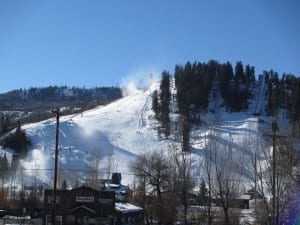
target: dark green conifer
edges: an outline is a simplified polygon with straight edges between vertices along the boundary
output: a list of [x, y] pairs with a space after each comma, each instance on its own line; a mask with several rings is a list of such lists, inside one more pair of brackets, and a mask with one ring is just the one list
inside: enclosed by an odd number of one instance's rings
[[159, 96], [160, 100], [160, 119], [162, 127], [164, 131], [163, 131], [166, 137], [169, 137], [171, 131], [170, 130], [170, 102], [171, 98], [170, 83], [170, 76], [169, 72], [165, 71], [163, 71], [162, 76], [160, 87], [160, 92]]
[[154, 111], [156, 119], [159, 119], [160, 118], [159, 114], [160, 116], [160, 108], [158, 96], [158, 92], [159, 91], [155, 90], [152, 95], [152, 110]]

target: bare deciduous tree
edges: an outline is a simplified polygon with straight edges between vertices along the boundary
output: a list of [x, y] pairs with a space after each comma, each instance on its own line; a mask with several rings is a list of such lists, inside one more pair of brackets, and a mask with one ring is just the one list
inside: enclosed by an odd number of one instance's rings
[[177, 193], [178, 193], [180, 197], [179, 199], [183, 209], [183, 218], [184, 224], [188, 224], [188, 218], [189, 196], [189, 192], [192, 188], [192, 177], [191, 173], [192, 161], [192, 157], [190, 153], [185, 151], [183, 151], [180, 149], [176, 149], [175, 145], [171, 145], [171, 150], [174, 163], [176, 169], [174, 175], [175, 181], [174, 179], [175, 189]]
[[[278, 224], [282, 220], [282, 216], [287, 205], [289, 205], [293, 199], [293, 190], [295, 183], [293, 169], [297, 164], [297, 157], [292, 142], [289, 138], [281, 137], [277, 137], [274, 143], [275, 144], [276, 158], [273, 158], [273, 147], [269, 136], [264, 138], [256, 136], [256, 137], [253, 136], [248, 138], [247, 143], [252, 143], [252, 153], [249, 149], [251, 159], [249, 161], [248, 168], [250, 172], [254, 174], [253, 178], [254, 189], [262, 198], [261, 202], [255, 202], [255, 207], [256, 221], [258, 224], [270, 222], [269, 216], [273, 215], [273, 224]], [[271, 204], [273, 200], [273, 190], [275, 190], [275, 199], [274, 205]], [[273, 159], [276, 163], [275, 172], [274, 174]], [[275, 174], [275, 188], [273, 181], [274, 175]], [[248, 146], [251, 144], [247, 144], [244, 146]]]
[[[209, 201], [211, 201], [211, 195], [213, 195], [217, 202], [221, 207], [223, 211], [223, 224], [229, 225], [234, 223], [233, 218], [238, 222], [238, 214], [232, 210], [235, 206], [235, 200], [239, 193], [241, 184], [240, 180], [241, 172], [241, 168], [232, 157], [232, 149], [228, 150], [228, 146], [225, 146], [222, 142], [222, 138], [219, 132], [215, 130], [210, 130], [210, 133], [208, 141], [206, 145], [206, 160], [205, 167], [208, 179], [209, 191]], [[211, 224], [213, 217], [210, 207], [211, 203], [209, 203], [209, 208], [208, 223]], [[230, 149], [232, 146], [230, 143]]]
[[159, 224], [173, 224], [176, 214], [176, 204], [174, 204], [176, 193], [173, 192], [173, 186], [174, 188], [173, 180], [174, 182], [173, 175], [174, 167], [172, 163], [162, 152], [153, 152], [151, 153], [147, 153], [140, 156], [138, 158], [134, 163], [133, 161], [132, 170], [136, 175], [139, 182], [141, 188], [144, 189], [146, 198], [146, 216], [151, 214], [153, 211], [153, 215]]

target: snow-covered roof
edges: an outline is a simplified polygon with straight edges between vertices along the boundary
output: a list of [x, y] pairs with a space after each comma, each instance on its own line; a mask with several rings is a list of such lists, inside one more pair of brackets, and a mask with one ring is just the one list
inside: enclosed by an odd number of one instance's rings
[[128, 193], [129, 188], [128, 186], [121, 184], [110, 184], [106, 186], [105, 185], [104, 191], [114, 191], [116, 194], [116, 200], [119, 201], [123, 201], [126, 196], [127, 191]]
[[119, 212], [126, 213], [134, 212], [138, 212], [144, 210], [141, 207], [133, 205], [134, 204], [126, 203], [115, 203], [115, 210]]
[[128, 191], [128, 187], [129, 188], [127, 185], [119, 184], [110, 184], [106, 185], [104, 190], [109, 191], [124, 192]]
[[120, 188], [121, 185], [119, 184], [110, 184], [108, 185], [110, 189], [111, 188], [115, 189]]
[[251, 199], [251, 195], [243, 194], [245, 195], [240, 195], [236, 198], [238, 199], [245, 200], [250, 200]]

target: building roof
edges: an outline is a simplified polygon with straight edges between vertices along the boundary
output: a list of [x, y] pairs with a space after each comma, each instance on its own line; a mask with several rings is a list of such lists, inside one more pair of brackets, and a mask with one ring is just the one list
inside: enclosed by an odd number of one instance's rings
[[238, 199], [243, 200], [250, 200], [251, 199], [251, 195], [249, 194], [242, 194], [244, 195], [240, 195], [236, 198]]
[[134, 204], [126, 203], [115, 203], [115, 209], [116, 211], [124, 213], [137, 212], [143, 211], [143, 209], [141, 207], [133, 205]]
[[80, 209], [83, 209], [90, 212], [95, 213], [96, 213], [96, 211], [87, 207], [83, 205], [76, 207], [72, 209], [70, 209], [70, 212], [72, 212], [76, 211]]
[[121, 184], [108, 184], [102, 189], [105, 191], [110, 191], [115, 192], [116, 196], [116, 200], [119, 201], [124, 201], [126, 199], [126, 195], [129, 189], [129, 187], [125, 185]]

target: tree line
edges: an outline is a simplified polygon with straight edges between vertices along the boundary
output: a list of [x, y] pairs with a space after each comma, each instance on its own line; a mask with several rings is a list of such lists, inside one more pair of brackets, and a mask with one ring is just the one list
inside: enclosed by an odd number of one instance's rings
[[[183, 114], [187, 111], [207, 111], [209, 103], [209, 95], [211, 94], [216, 95], [219, 91], [223, 101], [223, 105], [227, 111], [235, 112], [245, 110], [248, 108], [248, 101], [251, 96], [251, 90], [255, 83], [255, 73], [254, 68], [249, 65], [243, 66], [242, 62], [237, 62], [233, 71], [233, 66], [229, 62], [221, 64], [214, 60], [212, 60], [207, 63], [196, 62], [192, 64], [188, 61], [184, 66], [176, 65], [174, 74], [176, 89], [177, 90], [176, 97], [179, 113]], [[238, 98], [231, 98], [234, 96], [238, 96]]]
[[[121, 89], [117, 87], [105, 87], [85, 88], [62, 86], [50, 86], [46, 87], [40, 88], [33, 87], [28, 89], [24, 89], [14, 90], [6, 93], [0, 94], [0, 107], [4, 110], [21, 110], [25, 111], [29, 108], [31, 110], [42, 106], [52, 102], [64, 103], [69, 102], [74, 102], [78, 101], [85, 102], [96, 100], [102, 104], [116, 99], [122, 97]], [[28, 104], [32, 104], [29, 107]], [[14, 105], [11, 104], [13, 101]]]
[[300, 119], [300, 78], [295, 76], [291, 74], [283, 74], [280, 79], [277, 72], [271, 71], [264, 71], [263, 75], [264, 75], [267, 86], [267, 95], [266, 93], [267, 103], [266, 110], [268, 114], [274, 117], [278, 117], [278, 114], [281, 109], [285, 109], [288, 113], [288, 117], [293, 127], [293, 135], [295, 135], [296, 129], [299, 125]]
[[36, 122], [47, 119], [53, 116], [51, 110], [55, 108], [61, 108], [64, 110], [64, 114], [72, 114], [81, 112], [97, 106], [109, 103], [122, 97], [121, 89], [117, 87], [105, 87], [85, 88], [62, 86], [48, 86], [50, 87], [38, 88], [34, 88], [14, 90], [6, 93], [0, 94], [0, 134], [2, 134], [17, 127], [19, 120], [22, 124]]
[[[136, 201], [146, 209], [147, 224], [151, 224], [152, 217], [160, 224], [172, 224], [179, 219], [185, 224], [192, 223], [197, 224], [201, 221], [207, 224], [221, 224], [230, 225], [239, 224], [239, 215], [236, 210], [237, 198], [247, 186], [255, 199], [255, 210], [254, 215], [257, 224], [277, 224], [285, 223], [288, 218], [285, 208], [290, 207], [295, 211], [299, 202], [293, 197], [295, 188], [298, 186], [299, 180], [295, 174], [295, 168], [299, 168], [299, 159], [293, 144], [293, 138], [299, 134], [300, 102], [300, 78], [290, 74], [283, 74], [281, 78], [272, 70], [263, 72], [262, 76], [267, 87], [263, 97], [266, 103], [264, 112], [276, 121], [281, 110], [286, 110], [293, 133], [285, 138], [270, 135], [269, 139], [265, 137], [260, 138], [251, 135], [243, 140], [243, 151], [249, 154], [241, 156], [232, 153], [238, 151], [234, 143], [224, 144], [223, 139], [217, 131], [213, 129], [209, 131], [205, 141], [204, 154], [205, 159], [201, 167], [203, 177], [200, 185], [197, 203], [203, 207], [194, 213], [195, 220], [191, 220], [189, 212], [190, 205], [189, 198], [193, 186], [191, 170], [193, 160], [190, 151], [190, 133], [195, 126], [201, 125], [200, 113], [210, 111], [214, 113], [214, 108], [210, 108], [210, 100], [218, 99], [219, 106], [230, 112], [246, 111], [257, 86], [254, 67], [249, 65], [243, 66], [242, 62], [237, 62], [234, 69], [229, 62], [222, 64], [212, 60], [207, 63], [193, 63], [187, 62], [184, 66], [176, 65], [174, 76], [175, 88], [173, 82], [173, 77], [167, 70], [162, 73], [160, 88], [152, 93], [152, 108], [159, 123], [159, 135], [163, 134], [171, 143], [167, 153], [163, 151], [142, 154], [134, 164], [132, 168], [136, 175]], [[212, 209], [213, 204], [218, 206], [223, 210], [221, 215]], [[171, 111], [175, 117], [175, 121], [170, 119]], [[178, 142], [182, 144], [180, 148], [174, 146]], [[271, 152], [276, 150], [276, 158]], [[170, 139], [171, 133], [175, 140]], [[175, 136], [177, 131], [180, 136]]]
[[[202, 112], [210, 112], [214, 113], [215, 107], [210, 105], [210, 101], [217, 101], [219, 107], [229, 112], [237, 112], [246, 111], [249, 107], [250, 100], [254, 97], [257, 84], [254, 67], [247, 64], [245, 67], [242, 62], [238, 61], [233, 68], [231, 62], [221, 63], [211, 59], [208, 63], [193, 62], [193, 63], [187, 62], [184, 66], [180, 65], [175, 65], [175, 71], [173, 76], [167, 71], [163, 71], [161, 77], [161, 81], [159, 90], [154, 91], [152, 95], [152, 108], [155, 114], [156, 119], [160, 122], [159, 134], [163, 134], [167, 138], [171, 135], [170, 114], [171, 110], [179, 115], [176, 123], [181, 130], [179, 131], [185, 140], [183, 144], [188, 151], [188, 134], [192, 127], [202, 124], [200, 116]], [[264, 110], [268, 116], [276, 117], [280, 109], [284, 109], [288, 111], [288, 116], [295, 129], [299, 129], [300, 113], [300, 78], [290, 74], [283, 74], [280, 79], [277, 72], [271, 70], [263, 72], [262, 76], [265, 80], [266, 86], [265, 98], [267, 103]], [[171, 85], [174, 85], [175, 93], [171, 93]]]

